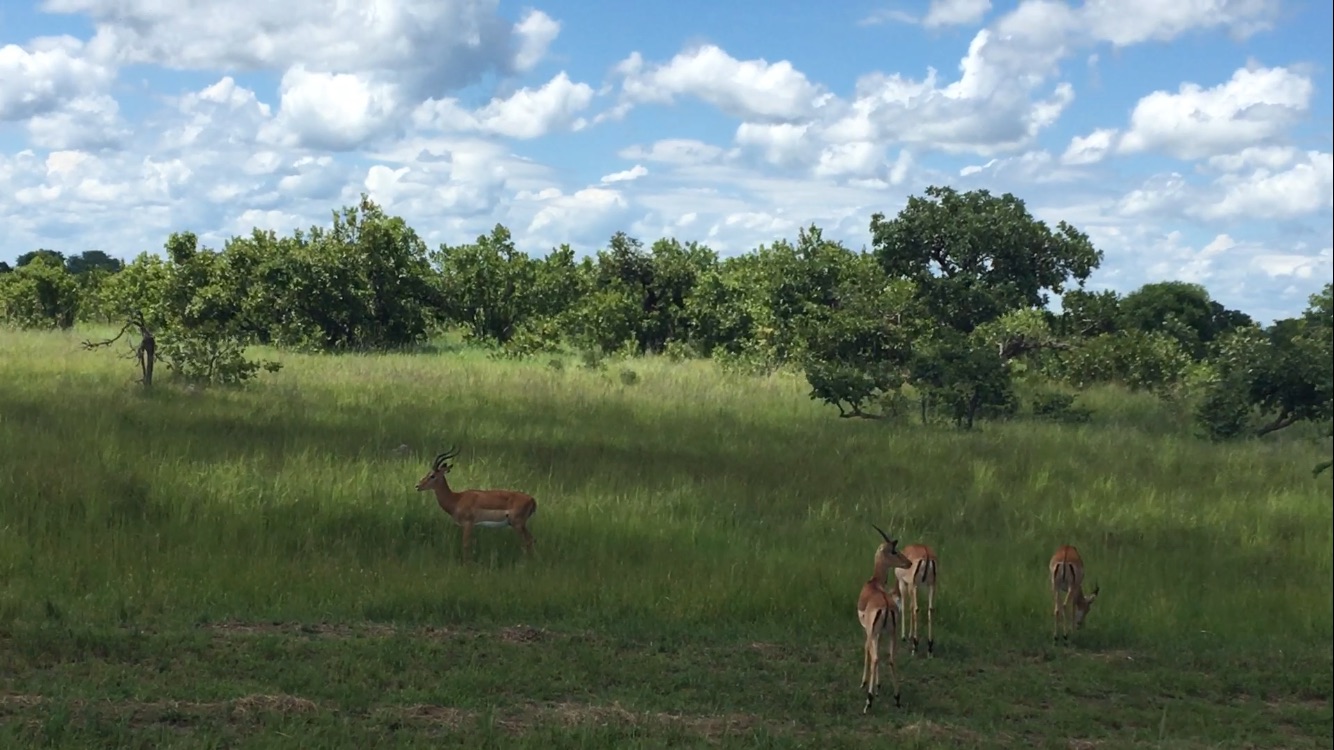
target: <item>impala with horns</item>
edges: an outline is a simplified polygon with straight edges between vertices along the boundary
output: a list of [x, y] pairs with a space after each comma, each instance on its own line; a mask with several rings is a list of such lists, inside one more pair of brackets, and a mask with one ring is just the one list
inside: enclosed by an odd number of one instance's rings
[[[868, 712], [879, 690], [880, 640], [882, 634], [888, 632], [888, 663], [896, 706], [901, 706], [900, 690], [896, 670], [896, 637], [901, 608], [901, 599], [896, 578], [890, 574], [890, 569], [906, 569], [912, 564], [897, 548], [898, 541], [893, 539], [877, 526], [872, 525], [885, 541], [877, 547], [874, 557], [872, 577], [862, 586], [857, 607], [859, 620], [865, 633], [862, 687], [866, 689], [866, 700], [863, 713]], [[889, 588], [891, 580], [896, 582]]]
[[449, 486], [446, 476], [452, 468], [451, 460], [458, 456], [459, 450], [453, 448], [435, 457], [430, 470], [416, 485], [417, 491], [433, 490], [439, 505], [462, 530], [462, 552], [464, 559], [468, 560], [473, 528], [477, 526], [486, 527], [512, 527], [519, 536], [526, 554], [532, 554], [534, 541], [527, 524], [536, 513], [538, 503], [530, 494], [511, 490], [482, 490], [472, 489], [456, 492]]
[[933, 636], [934, 603], [937, 575], [937, 558], [932, 548], [925, 544], [911, 544], [901, 550], [902, 555], [910, 561], [911, 566], [907, 568], [895, 568], [895, 573], [903, 600], [911, 602], [910, 627], [909, 618], [901, 617], [901, 630], [900, 637], [906, 641], [911, 634], [911, 653], [916, 655], [919, 642], [919, 620], [918, 589], [925, 587], [927, 594], [927, 656], [932, 658], [934, 641]]
[[1054, 553], [1049, 563], [1049, 580], [1053, 601], [1053, 640], [1059, 639], [1063, 628], [1065, 640], [1069, 641], [1072, 621], [1074, 629], [1082, 628], [1083, 623], [1099, 592], [1099, 587], [1095, 585], [1091, 594], [1086, 597], [1083, 592], [1084, 566], [1081, 556], [1074, 546], [1062, 545]]

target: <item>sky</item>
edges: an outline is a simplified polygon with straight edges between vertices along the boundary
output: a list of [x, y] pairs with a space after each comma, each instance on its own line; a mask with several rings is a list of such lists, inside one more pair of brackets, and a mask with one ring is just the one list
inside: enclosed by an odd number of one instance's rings
[[404, 217], [432, 247], [469, 242], [501, 222], [522, 250], [539, 257], [562, 243], [592, 253], [620, 229], [648, 244], [664, 236], [705, 243], [726, 257], [783, 239], [812, 224], [856, 249], [868, 245], [871, 214], [893, 215], [930, 184], [1013, 193], [1049, 225], [1064, 220], [1087, 233], [1106, 256], [1087, 288], [1128, 292], [1149, 281], [1180, 280], [1204, 284], [1216, 300], [1265, 321], [1297, 314], [1334, 272], [1332, 4], [1295, 0], [846, 0], [842, 2], [603, 0], [279, 0], [9, 0], [0, 6], [0, 261], [43, 246], [72, 254], [95, 248], [125, 259], [161, 250], [169, 232], [189, 230], [214, 249], [256, 227], [285, 233], [331, 222], [331, 212], [367, 193], [390, 213]]

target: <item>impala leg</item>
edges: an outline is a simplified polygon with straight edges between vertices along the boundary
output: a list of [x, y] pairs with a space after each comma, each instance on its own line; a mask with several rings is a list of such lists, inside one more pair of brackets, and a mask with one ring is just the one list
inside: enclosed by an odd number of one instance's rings
[[1073, 620], [1074, 616], [1073, 605], [1073, 600], [1074, 590], [1072, 588], [1067, 590], [1062, 608], [1063, 612], [1063, 634], [1065, 642], [1069, 645], [1073, 630]]
[[914, 655], [918, 652], [919, 636], [919, 615], [918, 588], [915, 584], [911, 593], [911, 602], [912, 606], [911, 615], [911, 654]]
[[889, 639], [888, 658], [888, 665], [893, 691], [894, 702], [896, 707], [901, 707], [901, 698], [899, 682], [897, 677], [896, 664], [896, 655], [897, 645], [893, 638]]
[[927, 590], [928, 598], [927, 621], [928, 628], [927, 641], [927, 653], [929, 659], [933, 656], [934, 640], [933, 634], [934, 599], [935, 584], [933, 583]]
[[1053, 587], [1052, 593], [1053, 597], [1053, 608], [1052, 612], [1053, 624], [1053, 641], [1059, 640], [1060, 619], [1061, 611], [1060, 596], [1058, 591]]
[[907, 618], [903, 617], [903, 609], [905, 608], [907, 597], [911, 596], [912, 588], [900, 586], [899, 611], [899, 616], [896, 621], [894, 629], [900, 640], [906, 641], [909, 636]]
[[863, 689], [867, 689], [869, 685], [870, 675], [870, 634], [867, 632], [863, 642], [863, 669], [860, 687]]
[[867, 638], [867, 653], [869, 660], [869, 678], [866, 690], [866, 701], [864, 706], [863, 713], [867, 713], [871, 707], [878, 689], [879, 649], [877, 626], [874, 619], [882, 615], [878, 613], [873, 617], [871, 629]]
[[526, 526], [526, 521], [517, 519], [513, 519], [511, 524], [520, 538], [525, 554], [531, 555], [533, 553], [534, 541], [533, 536]]
[[461, 524], [462, 528], [462, 553], [465, 564], [471, 561], [470, 551], [472, 538], [473, 524], [471, 521], [466, 521]]

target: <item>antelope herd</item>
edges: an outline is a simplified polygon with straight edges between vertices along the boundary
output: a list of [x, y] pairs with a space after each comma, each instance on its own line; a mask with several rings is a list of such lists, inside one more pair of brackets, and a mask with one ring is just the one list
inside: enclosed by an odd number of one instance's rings
[[[934, 656], [933, 626], [938, 562], [934, 550], [926, 544], [911, 544], [900, 550], [897, 540], [872, 523], [884, 541], [875, 549], [872, 576], [861, 587], [856, 610], [864, 635], [864, 659], [861, 686], [867, 692], [863, 712], [868, 713], [879, 690], [881, 634], [889, 633], [887, 655], [895, 705], [902, 705], [896, 667], [897, 640], [911, 641], [911, 653], [916, 655], [919, 643], [919, 590], [925, 587], [927, 600], [927, 658]], [[462, 554], [467, 561], [473, 527], [512, 527], [519, 536], [525, 554], [532, 555], [535, 540], [526, 526], [537, 510], [536, 500], [527, 493], [510, 490], [452, 490], [446, 478], [459, 451], [451, 449], [436, 456], [428, 473], [416, 483], [417, 491], [433, 490], [440, 508], [462, 529]], [[1053, 639], [1069, 641], [1072, 629], [1080, 629], [1100, 589], [1096, 585], [1088, 596], [1083, 593], [1084, 565], [1077, 548], [1064, 544], [1057, 549], [1048, 563], [1048, 580], [1053, 601]], [[911, 622], [904, 618], [905, 598], [911, 601]]]

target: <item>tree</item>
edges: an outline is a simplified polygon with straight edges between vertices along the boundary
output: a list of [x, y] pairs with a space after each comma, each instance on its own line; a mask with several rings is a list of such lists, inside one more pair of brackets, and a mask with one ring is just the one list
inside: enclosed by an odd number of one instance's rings
[[831, 304], [812, 303], [798, 325], [803, 340], [802, 359], [804, 373], [811, 388], [810, 397], [838, 407], [840, 417], [876, 417], [881, 415], [865, 410], [869, 404], [897, 391], [904, 382], [913, 349], [913, 340], [920, 332], [922, 320], [913, 310], [915, 291], [912, 281], [887, 279], [871, 257], [861, 254], [848, 254], [839, 268], [839, 276], [833, 285], [834, 299]]
[[22, 328], [56, 328], [67, 329], [73, 326], [77, 317], [81, 296], [78, 281], [66, 271], [57, 253], [45, 254], [40, 252], [26, 256], [23, 263], [9, 273], [0, 275], [0, 318]]
[[[108, 277], [102, 288], [101, 306], [107, 318], [125, 321], [118, 336], [101, 341], [84, 341], [85, 349], [104, 348], [128, 336], [131, 351], [127, 354], [138, 362], [143, 386], [150, 389], [154, 383], [154, 363], [163, 362], [176, 376], [188, 382], [204, 384], [238, 384], [254, 378], [260, 370], [278, 372], [280, 363], [247, 359], [245, 349], [252, 337], [244, 328], [241, 306], [233, 281], [226, 276], [227, 264], [220, 254], [200, 246], [193, 232], [172, 233], [165, 244], [167, 259], [144, 252], [120, 272]], [[138, 334], [137, 342], [130, 335]]]
[[932, 186], [926, 189], [926, 198], [911, 196], [903, 210], [891, 221], [878, 212], [871, 218], [872, 250], [889, 277], [914, 280], [927, 314], [941, 324], [964, 334], [1015, 309], [1042, 307], [1048, 302], [1047, 292], [1061, 293], [1074, 281], [1082, 285], [1103, 257], [1084, 234], [1062, 220], [1054, 232], [1030, 215], [1023, 201], [1007, 192], [997, 198], [984, 189], [958, 194], [953, 188]]
[[47, 249], [39, 249], [21, 254], [16, 258], [15, 267], [21, 267], [26, 266], [39, 258], [45, 258], [52, 262], [53, 265], [65, 266], [66, 258], [64, 254], [58, 251]]
[[1094, 293], [1083, 289], [1071, 289], [1062, 296], [1062, 312], [1060, 318], [1061, 332], [1066, 335], [1087, 338], [1103, 334], [1109, 334], [1120, 330], [1120, 297], [1116, 292], [1109, 290]]
[[1127, 295], [1120, 303], [1121, 328], [1149, 333], [1163, 333], [1176, 339], [1184, 350], [1197, 360], [1206, 356], [1208, 344], [1215, 338], [1220, 324], [1234, 327], [1241, 320], [1232, 318], [1227, 310], [1213, 300], [1202, 285], [1178, 281], [1166, 281], [1146, 284]]
[[124, 263], [120, 260], [112, 257], [100, 250], [89, 250], [68, 258], [65, 262], [65, 266], [70, 273], [76, 275], [81, 275], [96, 271], [101, 271], [107, 273], [116, 273], [124, 267]]
[[1319, 423], [1334, 420], [1334, 306], [1331, 302], [1331, 284], [1327, 283], [1321, 291], [1311, 296], [1308, 307], [1300, 317], [1278, 321], [1267, 329], [1251, 326], [1236, 329], [1220, 340], [1214, 351], [1216, 374], [1196, 416], [1206, 433], [1216, 439], [1224, 439], [1248, 432], [1242, 413], [1257, 412], [1265, 419], [1253, 432], [1260, 437], [1304, 421]]

